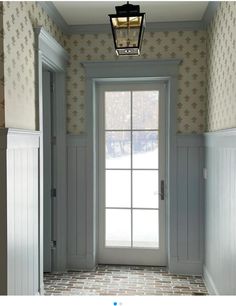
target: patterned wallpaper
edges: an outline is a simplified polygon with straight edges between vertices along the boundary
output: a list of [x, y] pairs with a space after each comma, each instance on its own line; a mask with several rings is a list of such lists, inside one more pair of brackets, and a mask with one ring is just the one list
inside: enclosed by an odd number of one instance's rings
[[[177, 58], [183, 60], [179, 70], [179, 81], [177, 111], [177, 131], [180, 133], [202, 133], [205, 129], [205, 97], [206, 75], [206, 31], [177, 31], [175, 32], [145, 32], [144, 37], [141, 59], [172, 59]], [[70, 63], [68, 69], [67, 86], [68, 120], [68, 132], [74, 134], [82, 134], [85, 130], [85, 122], [86, 118], [85, 109], [85, 77], [83, 68], [81, 66], [80, 62], [85, 61], [100, 61], [119, 60], [115, 54], [111, 34], [81, 34], [79, 35], [72, 35], [69, 37], [66, 49], [70, 54]], [[132, 58], [125, 58], [128, 60], [132, 60]], [[137, 56], [133, 58], [137, 60]]]
[[[81, 61], [93, 61], [120, 60], [115, 56], [111, 34], [93, 34], [64, 36], [56, 25], [36, 2], [3, 2], [4, 14], [4, 58], [5, 90], [5, 121], [7, 127], [35, 129], [35, 94], [34, 63], [34, 43], [33, 26], [43, 25], [48, 32], [63, 46], [67, 49], [70, 55], [67, 77], [67, 103], [68, 107], [67, 116], [67, 127], [68, 133], [81, 134], [85, 132], [85, 80], [84, 71], [80, 64]], [[183, 59], [179, 72], [179, 81], [177, 111], [177, 129], [179, 133], [202, 133], [205, 129], [205, 103], [206, 65], [206, 31], [177, 31], [175, 32], [146, 32], [144, 36], [142, 55], [139, 59], [166, 59], [179, 58]]]
[[215, 16], [208, 29], [207, 49], [208, 51], [208, 67], [207, 102], [207, 131], [213, 131], [228, 128], [236, 127], [236, 3], [234, 0], [229, 2], [222, 2], [219, 7]]
[[[235, 58], [236, 50], [236, 2], [221, 2], [216, 15], [208, 28], [208, 32], [202, 31], [146, 32], [144, 36], [142, 55], [139, 59], [159, 59], [180, 58], [184, 60], [180, 66], [177, 111], [177, 129], [179, 133], [201, 133], [206, 130], [212, 131], [236, 126], [236, 86], [235, 82], [236, 76]], [[4, 90], [5, 92], [5, 123], [7, 127], [35, 129], [35, 112], [34, 43], [33, 26], [43, 25], [48, 32], [63, 46], [67, 49], [71, 56], [68, 68], [67, 85], [67, 98], [68, 110], [67, 114], [68, 132], [74, 134], [80, 134], [85, 132], [85, 86], [84, 71], [80, 64], [81, 61], [93, 61], [120, 60], [115, 56], [111, 34], [93, 34], [64, 36], [58, 27], [36, 2], [2, 2], [0, 6], [0, 36], [4, 38], [4, 54], [3, 50], [3, 40], [0, 38], [0, 127], [4, 127]], [[205, 93], [206, 83], [207, 81], [207, 98]], [[207, 70], [206, 72], [206, 61], [208, 57]], [[206, 110], [205, 101], [207, 101], [207, 115]], [[207, 125], [204, 123], [207, 116]]]
[[5, 123], [6, 127], [11, 127], [29, 129], [36, 129], [35, 117], [36, 113], [35, 108], [35, 75], [34, 36], [33, 27], [43, 25], [48, 32], [63, 45], [65, 45], [65, 38], [58, 27], [36, 2], [3, 2], [4, 45], [4, 63], [5, 85]]
[[3, 52], [3, 4], [4, 3], [0, 2], [0, 128], [4, 127], [5, 123], [5, 117], [4, 100], [4, 71]]

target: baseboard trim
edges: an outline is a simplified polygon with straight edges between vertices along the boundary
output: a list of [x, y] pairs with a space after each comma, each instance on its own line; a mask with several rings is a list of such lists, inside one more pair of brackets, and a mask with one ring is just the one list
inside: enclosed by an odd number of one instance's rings
[[180, 261], [175, 258], [172, 258], [169, 263], [169, 268], [168, 268], [170, 273], [180, 274], [189, 275], [194, 275], [201, 276], [203, 271], [202, 270], [202, 262], [200, 261]]
[[68, 259], [69, 264], [67, 264], [67, 270], [70, 271], [76, 271], [91, 270], [91, 271], [95, 269], [96, 265], [95, 261], [94, 260], [91, 256], [82, 256], [76, 255], [78, 256], [69, 256]]
[[43, 296], [45, 292], [44, 285], [44, 283], [41, 283], [40, 286], [39, 292], [35, 294], [38, 295]]
[[205, 265], [204, 264], [203, 271], [203, 278], [207, 289], [210, 295], [219, 295], [219, 294], [214, 283], [212, 278], [210, 274]]

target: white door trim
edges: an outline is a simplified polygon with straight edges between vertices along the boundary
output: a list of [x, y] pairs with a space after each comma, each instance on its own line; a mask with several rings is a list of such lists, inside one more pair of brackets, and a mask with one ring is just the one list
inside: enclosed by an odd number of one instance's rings
[[167, 266], [166, 233], [165, 225], [166, 221], [166, 213], [165, 198], [163, 201], [159, 196], [159, 214], [160, 246], [158, 249], [152, 248], [140, 248], [134, 247], [130, 248], [124, 247], [105, 247], [105, 217], [104, 213], [105, 209], [105, 141], [104, 135], [105, 126], [105, 120], [104, 116], [105, 112], [104, 107], [104, 92], [112, 90], [116, 91], [123, 90], [135, 91], [146, 90], [159, 90], [159, 115], [159, 137], [158, 146], [163, 151], [159, 155], [159, 165], [163, 164], [163, 168], [159, 166], [159, 191], [160, 189], [160, 181], [166, 178], [165, 139], [165, 116], [166, 94], [166, 82], [162, 81], [124, 82], [108, 82], [108, 81], [97, 86], [97, 95], [96, 100], [99, 116], [99, 135], [98, 139], [99, 155], [99, 189], [98, 229], [99, 233], [98, 242], [98, 263], [109, 264], [121, 264], [150, 265]]

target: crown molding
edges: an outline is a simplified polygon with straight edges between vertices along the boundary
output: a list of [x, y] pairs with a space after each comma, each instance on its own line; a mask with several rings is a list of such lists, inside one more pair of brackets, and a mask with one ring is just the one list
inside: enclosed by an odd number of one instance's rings
[[112, 33], [110, 24], [90, 24], [86, 25], [69, 25], [68, 28], [70, 34], [81, 34], [98, 33]]
[[[209, 1], [208, 5], [203, 17], [200, 21], [194, 21], [172, 22], [152, 22], [146, 24], [146, 31], [150, 32], [167, 31], [184, 31], [199, 30], [206, 29], [209, 24], [214, 16], [219, 5], [221, 1]], [[60, 28], [66, 34], [77, 34], [100, 33], [111, 33], [110, 24], [99, 24], [77, 25], [68, 25], [57, 9], [51, 1], [37, 1], [37, 2]]]
[[147, 23], [146, 27], [146, 31], [150, 32], [161, 31], [172, 31], [191, 30], [197, 30], [204, 29], [204, 24], [201, 22], [203, 21], [184, 21], [180, 22], [155, 22]]
[[[184, 22], [156, 22], [148, 23], [147, 22], [145, 31], [149, 32], [168, 31], [175, 31], [200, 30], [205, 28], [205, 25], [200, 21], [186, 21]], [[112, 33], [111, 30], [110, 24], [98, 24], [90, 25], [92, 24], [88, 25], [78, 25], [68, 26], [70, 34], [80, 34], [99, 33]]]
[[36, 1], [37, 3], [49, 16], [61, 29], [65, 34], [70, 34], [69, 31], [69, 27], [68, 25], [55, 6], [52, 1]]
[[207, 27], [210, 23], [214, 16], [220, 4], [220, 1], [210, 1], [208, 4], [207, 8], [203, 16], [202, 21], [205, 25]]

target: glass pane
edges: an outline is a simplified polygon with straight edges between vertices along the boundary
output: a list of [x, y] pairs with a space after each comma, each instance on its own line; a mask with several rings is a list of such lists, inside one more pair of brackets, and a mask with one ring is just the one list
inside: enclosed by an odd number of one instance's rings
[[131, 168], [131, 160], [130, 149], [131, 145], [130, 136], [130, 132], [106, 132], [106, 168]]
[[134, 170], [133, 173], [133, 207], [140, 208], [158, 208], [159, 201], [158, 188], [158, 170]]
[[133, 132], [133, 168], [145, 168], [158, 169], [158, 132], [148, 131], [144, 132]]
[[158, 129], [159, 124], [158, 121], [158, 112], [159, 91], [134, 91], [133, 94], [133, 107], [133, 129]]
[[156, 211], [140, 210], [134, 210], [133, 213], [133, 246], [136, 247], [147, 247], [158, 248], [159, 246], [159, 212], [155, 210]]
[[118, 247], [125, 246], [130, 247], [131, 245], [131, 214], [130, 210], [114, 209], [106, 209], [106, 246], [120, 246]]
[[131, 171], [127, 170], [106, 170], [106, 207], [130, 207], [131, 205]]
[[131, 123], [130, 117], [131, 107], [131, 93], [128, 91], [121, 91], [117, 92], [105, 92], [105, 125], [106, 129], [113, 130], [117, 130], [130, 129]]

